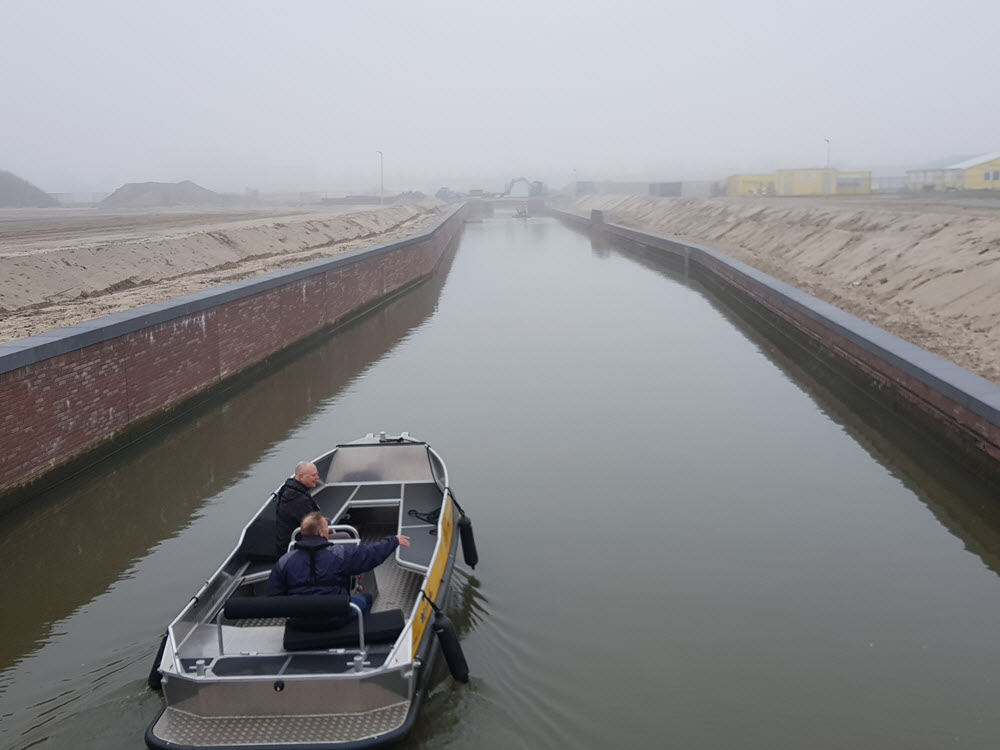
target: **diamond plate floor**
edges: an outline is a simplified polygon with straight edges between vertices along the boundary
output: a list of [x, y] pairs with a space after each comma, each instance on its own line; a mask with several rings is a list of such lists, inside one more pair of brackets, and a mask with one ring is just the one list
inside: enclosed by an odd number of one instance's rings
[[[395, 562], [394, 556], [391, 557], [375, 568], [379, 594], [373, 605], [372, 612], [379, 612], [400, 608], [408, 617], [416, 601], [424, 578], [417, 573], [400, 568]], [[396, 533], [396, 528], [390, 525], [378, 526], [371, 525], [365, 528], [362, 538], [362, 544], [371, 544]]]
[[177, 744], [196, 747], [277, 745], [286, 746], [315, 743], [339, 743], [357, 741], [381, 735], [399, 728], [404, 722], [410, 706], [409, 700], [367, 712], [323, 715], [250, 717], [201, 717], [168, 707], [153, 727], [153, 734], [159, 739]]

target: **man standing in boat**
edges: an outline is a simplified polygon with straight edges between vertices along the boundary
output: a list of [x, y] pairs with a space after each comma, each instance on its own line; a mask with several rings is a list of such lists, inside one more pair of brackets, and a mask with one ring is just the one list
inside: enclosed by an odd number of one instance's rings
[[[400, 546], [410, 547], [410, 538], [403, 535], [392, 535], [372, 545], [331, 545], [328, 540], [329, 528], [327, 519], [319, 512], [308, 513], [301, 523], [301, 537], [292, 550], [282, 556], [272, 570], [267, 585], [267, 596], [331, 594], [350, 594], [350, 577], [372, 570], [386, 559]], [[352, 600], [365, 614], [371, 609], [372, 595], [365, 592], [351, 596]]]
[[277, 493], [275, 529], [275, 554], [280, 557], [286, 552], [294, 530], [299, 527], [302, 520], [307, 514], [320, 510], [309, 491], [319, 483], [318, 467], [307, 461], [300, 461], [295, 468], [294, 477], [287, 480]]

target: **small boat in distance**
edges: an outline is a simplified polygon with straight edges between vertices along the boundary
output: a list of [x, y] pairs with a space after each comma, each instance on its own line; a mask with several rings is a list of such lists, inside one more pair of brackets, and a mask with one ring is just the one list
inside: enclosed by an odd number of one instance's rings
[[265, 587], [274, 561], [275, 492], [244, 529], [236, 548], [167, 628], [150, 675], [150, 686], [163, 691], [165, 707], [145, 732], [149, 748], [328, 748], [368, 748], [397, 742], [411, 729], [439, 646], [455, 679], [465, 682], [469, 675], [454, 629], [442, 611], [450, 593], [458, 537], [462, 538], [465, 562], [474, 567], [478, 559], [470, 523], [450, 490], [445, 463], [429, 445], [404, 433], [395, 437], [371, 434], [335, 448], [314, 461], [321, 480], [310, 494], [331, 523], [331, 544], [365, 544], [397, 533], [411, 537], [410, 547], [400, 547], [374, 571], [363, 575], [364, 589], [375, 596], [371, 611], [333, 629], [320, 623], [346, 615], [352, 607], [349, 595], [265, 596]]

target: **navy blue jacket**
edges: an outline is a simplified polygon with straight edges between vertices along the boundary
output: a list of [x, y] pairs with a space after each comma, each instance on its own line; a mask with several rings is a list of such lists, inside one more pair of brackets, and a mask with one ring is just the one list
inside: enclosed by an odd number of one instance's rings
[[268, 596], [296, 594], [349, 594], [350, 577], [371, 570], [389, 557], [398, 546], [398, 539], [394, 535], [371, 545], [332, 545], [322, 536], [305, 536], [296, 544], [294, 549], [282, 556], [272, 570], [267, 585]]

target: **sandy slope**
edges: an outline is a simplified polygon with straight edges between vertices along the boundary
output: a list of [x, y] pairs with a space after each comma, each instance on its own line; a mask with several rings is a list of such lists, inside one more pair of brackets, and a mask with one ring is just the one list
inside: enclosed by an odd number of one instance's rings
[[99, 215], [92, 211], [0, 211], [0, 341], [9, 341], [130, 308], [195, 292], [212, 286], [411, 235], [440, 218], [449, 208], [430, 200], [420, 205], [396, 205], [346, 213], [343, 209], [271, 213], [180, 211], [156, 213]]
[[611, 221], [659, 234], [681, 237], [715, 248], [996, 382], [1000, 382], [1000, 210], [988, 207], [848, 199], [733, 199], [699, 200], [637, 197], [585, 196], [562, 207], [586, 215], [594, 208], [607, 210]]

